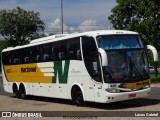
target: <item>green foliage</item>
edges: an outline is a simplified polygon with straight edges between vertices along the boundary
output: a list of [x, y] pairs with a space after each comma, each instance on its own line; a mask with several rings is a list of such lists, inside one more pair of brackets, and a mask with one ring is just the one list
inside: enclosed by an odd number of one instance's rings
[[111, 22], [112, 23], [114, 28], [116, 29], [120, 29], [136, 31], [140, 34], [145, 45], [146, 44], [150, 44], [154, 46], [159, 50], [160, 50], [160, 0], [116, 0], [117, 4], [111, 11], [112, 13], [108, 18]]
[[156, 75], [155, 77], [155, 73], [150, 73], [150, 77], [151, 83], [160, 83], [160, 72], [157, 77]]
[[39, 38], [46, 37], [46, 35], [44, 34], [39, 34], [38, 33], [34, 34], [31, 38], [31, 40], [38, 39]]
[[0, 54], [2, 50], [8, 47], [8, 41], [4, 40], [0, 40]]
[[27, 11], [19, 7], [15, 8], [17, 9], [9, 10], [1, 10], [0, 13], [0, 33], [5, 39], [9, 41], [9, 46], [23, 45], [24, 44], [28, 43], [31, 38], [35, 34], [39, 31], [44, 30], [44, 23], [41, 19], [40, 21], [39, 13], [37, 12], [31, 11]]

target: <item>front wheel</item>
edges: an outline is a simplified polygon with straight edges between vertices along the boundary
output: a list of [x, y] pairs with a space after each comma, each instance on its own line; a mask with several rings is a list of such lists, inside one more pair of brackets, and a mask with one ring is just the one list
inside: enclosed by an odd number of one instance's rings
[[84, 104], [83, 95], [81, 90], [79, 89], [81, 88], [73, 88], [72, 93], [72, 99], [74, 103], [75, 104], [79, 106], [83, 106]]

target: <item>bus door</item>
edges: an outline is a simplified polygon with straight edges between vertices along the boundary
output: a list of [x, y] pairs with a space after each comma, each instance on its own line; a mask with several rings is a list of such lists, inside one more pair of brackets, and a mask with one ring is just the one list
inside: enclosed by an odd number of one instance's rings
[[94, 99], [95, 101], [99, 101], [100, 99], [103, 88], [102, 83], [102, 78], [101, 71], [100, 67], [99, 56], [97, 48], [95, 41], [96, 40], [92, 37], [82, 37], [82, 43], [83, 59], [87, 70], [91, 79], [92, 80], [88, 82], [92, 84], [89, 86], [90, 96], [92, 95], [92, 100]]
[[98, 52], [97, 52], [93, 54], [91, 58], [91, 60], [92, 68], [91, 66], [92, 72], [92, 81], [94, 86], [94, 90], [95, 102], [100, 102], [101, 98], [102, 98], [103, 90], [103, 89], [102, 74], [100, 73], [102, 73], [101, 70], [99, 58]]

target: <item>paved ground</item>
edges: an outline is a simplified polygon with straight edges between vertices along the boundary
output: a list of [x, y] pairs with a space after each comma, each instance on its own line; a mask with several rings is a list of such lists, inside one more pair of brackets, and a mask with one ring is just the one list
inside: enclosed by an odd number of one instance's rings
[[[2, 85], [0, 85], [0, 111], [52, 111], [53, 113], [50, 114], [57, 116], [59, 114], [65, 114], [61, 111], [70, 111], [69, 115], [78, 114], [84, 114], [88, 112], [90, 112], [92, 116], [97, 114], [96, 110], [97, 111], [101, 112], [104, 114], [109, 113], [114, 116], [118, 115], [119, 116], [124, 116], [126, 115], [131, 113], [129, 112], [134, 112], [135, 115], [135, 111], [142, 111], [149, 112], [154, 111], [156, 114], [159, 110], [160, 111], [160, 87], [156, 87], [158, 86], [152, 88], [152, 93], [149, 97], [138, 99], [108, 104], [101, 104], [93, 103], [89, 103], [85, 106], [84, 107], [80, 107], [73, 105], [72, 101], [68, 100], [54, 99], [53, 98], [39, 97], [30, 96], [28, 100], [24, 100], [15, 98], [12, 94], [7, 93], [3, 91]], [[160, 116], [160, 112], [159, 114], [159, 117], [133, 117], [131, 118], [136, 120], [139, 119], [141, 120], [146, 119], [156, 119], [158, 120]], [[68, 118], [58, 117], [54, 117], [52, 118], [42, 118], [45, 119], [80, 119], [78, 118]], [[82, 118], [85, 119], [100, 119], [104, 120], [107, 118], [103, 117], [99, 117], [97, 118]], [[127, 119], [127, 117], [123, 118], [124, 117], [114, 117], [114, 119], [123, 120]], [[72, 113], [75, 111], [82, 111], [78, 113]], [[16, 120], [21, 118], [14, 118]], [[57, 113], [54, 111], [60, 111]], [[110, 119], [112, 118], [113, 120], [113, 117], [109, 117]], [[115, 113], [113, 115], [113, 112], [117, 112]]]

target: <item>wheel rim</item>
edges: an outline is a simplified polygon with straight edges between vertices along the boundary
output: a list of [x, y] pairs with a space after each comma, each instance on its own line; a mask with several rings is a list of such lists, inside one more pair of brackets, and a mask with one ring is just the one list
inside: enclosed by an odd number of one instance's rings
[[72, 98], [73, 102], [77, 105], [83, 105], [84, 101], [83, 100], [83, 96], [82, 92], [78, 89], [74, 89], [72, 93]]
[[20, 91], [20, 95], [22, 99], [26, 99], [26, 93], [24, 89], [23, 89], [21, 90]]
[[83, 97], [81, 92], [79, 90], [76, 95], [76, 98], [75, 99], [77, 103], [81, 104], [83, 101]]

